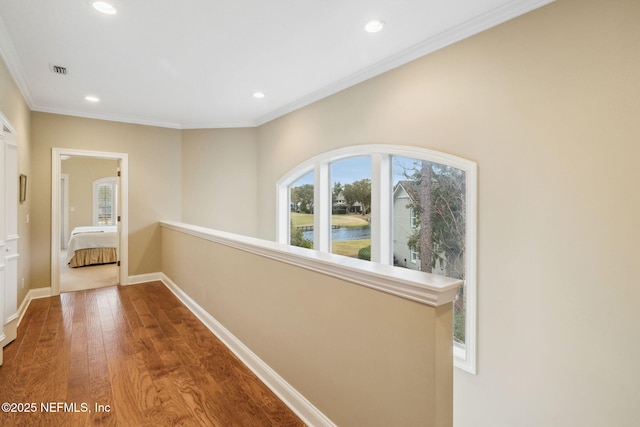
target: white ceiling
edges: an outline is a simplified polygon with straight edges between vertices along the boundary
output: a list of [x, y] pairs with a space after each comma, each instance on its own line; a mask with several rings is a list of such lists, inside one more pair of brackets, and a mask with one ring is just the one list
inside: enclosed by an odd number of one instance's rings
[[[245, 127], [259, 125], [324, 97], [548, 3], [554, 0], [203, 0], [111, 0], [119, 12], [114, 16], [103, 15], [93, 9], [91, 0], [0, 0], [0, 52], [32, 110], [175, 128]], [[381, 32], [373, 34], [363, 31], [364, 24], [371, 18], [380, 18], [387, 24]], [[51, 70], [53, 64], [67, 67], [67, 75], [54, 74]], [[90, 94], [100, 97], [100, 103], [89, 103], [83, 98]], [[256, 99], [251, 96], [256, 91], [265, 92], [266, 98]]]

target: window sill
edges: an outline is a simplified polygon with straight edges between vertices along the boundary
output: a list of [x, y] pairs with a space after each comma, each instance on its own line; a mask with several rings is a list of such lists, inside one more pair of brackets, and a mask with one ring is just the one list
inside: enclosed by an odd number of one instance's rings
[[315, 271], [356, 284], [431, 306], [439, 306], [453, 301], [463, 281], [431, 274], [342, 256], [288, 245], [187, 224], [170, 221], [161, 221], [161, 226], [207, 240], [289, 264]]

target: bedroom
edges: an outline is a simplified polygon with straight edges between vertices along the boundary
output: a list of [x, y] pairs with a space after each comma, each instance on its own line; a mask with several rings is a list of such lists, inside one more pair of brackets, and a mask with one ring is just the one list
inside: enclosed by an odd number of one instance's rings
[[117, 283], [117, 255], [118, 237], [116, 224], [117, 206], [117, 174], [118, 164], [117, 160], [72, 156], [63, 156], [61, 164], [60, 197], [60, 291], [65, 292], [108, 286]]

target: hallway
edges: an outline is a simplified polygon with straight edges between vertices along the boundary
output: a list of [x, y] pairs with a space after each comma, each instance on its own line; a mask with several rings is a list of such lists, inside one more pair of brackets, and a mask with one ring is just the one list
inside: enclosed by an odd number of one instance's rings
[[207, 329], [173, 295], [160, 281], [126, 287], [116, 286], [62, 294], [58, 297], [32, 300], [18, 330], [18, 338], [5, 348], [4, 364], [0, 369], [0, 402], [28, 403], [33, 413], [0, 413], [0, 425], [63, 425], [67, 426], [112, 425], [254, 426], [299, 426], [304, 424]]

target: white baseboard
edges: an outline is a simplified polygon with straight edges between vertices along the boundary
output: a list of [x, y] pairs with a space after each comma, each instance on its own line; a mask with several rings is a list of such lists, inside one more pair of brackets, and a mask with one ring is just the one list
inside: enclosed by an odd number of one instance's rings
[[128, 278], [128, 285], [132, 285], [149, 282], [154, 281], [162, 281], [163, 273], [149, 273], [145, 274], [130, 276]]
[[[160, 281], [216, 336], [293, 411], [309, 426], [318, 426], [335, 427], [334, 423], [314, 406], [301, 394], [255, 354], [219, 322], [198, 304], [164, 273], [159, 272], [130, 276], [128, 284], [132, 285], [154, 281]], [[51, 297], [51, 287], [30, 289], [16, 313], [19, 325], [32, 299]]]
[[43, 287], [29, 290], [29, 291], [23, 300], [16, 314], [18, 319], [17, 326], [19, 326], [26, 311], [30, 303], [34, 299], [45, 298], [51, 296], [51, 287]]
[[255, 354], [219, 322], [198, 304], [175, 283], [163, 273], [157, 273], [161, 278], [151, 280], [161, 280], [174, 295], [210, 330], [252, 371], [291, 409], [309, 426], [318, 426], [335, 427], [334, 423], [314, 406], [301, 394]]

